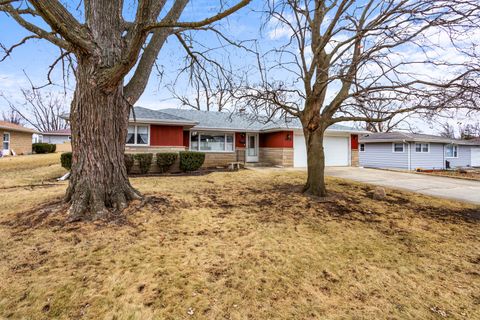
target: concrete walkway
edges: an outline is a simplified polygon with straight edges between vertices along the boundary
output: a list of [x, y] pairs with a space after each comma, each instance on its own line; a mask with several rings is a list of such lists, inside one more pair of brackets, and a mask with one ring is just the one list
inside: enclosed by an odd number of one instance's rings
[[412, 173], [400, 172], [381, 170], [351, 167], [327, 167], [326, 174], [330, 176], [338, 177], [376, 185], [412, 191], [428, 195], [467, 202], [476, 204], [480, 204], [480, 181], [474, 181], [459, 179], [431, 176]]

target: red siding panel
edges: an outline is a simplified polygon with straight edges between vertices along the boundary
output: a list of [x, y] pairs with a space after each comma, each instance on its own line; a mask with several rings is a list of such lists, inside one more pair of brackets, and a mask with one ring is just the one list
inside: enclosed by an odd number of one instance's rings
[[184, 147], [189, 148], [190, 136], [190, 131], [183, 131], [183, 146], [186, 146]]
[[354, 134], [352, 134], [351, 137], [351, 149], [354, 150], [358, 150], [358, 143], [359, 145], [358, 139], [358, 135]]
[[183, 126], [169, 126], [155, 125], [151, 125], [150, 140], [150, 146], [183, 146]]
[[281, 132], [264, 133], [259, 135], [259, 147], [282, 148], [293, 148], [293, 131], [279, 131]]

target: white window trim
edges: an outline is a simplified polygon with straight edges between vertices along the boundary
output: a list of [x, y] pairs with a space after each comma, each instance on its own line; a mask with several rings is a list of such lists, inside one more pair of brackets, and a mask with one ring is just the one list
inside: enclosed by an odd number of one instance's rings
[[[365, 152], [366, 148], [366, 145], [364, 143], [360, 143], [359, 146], [359, 150], [358, 148], [359, 152], [360, 152]], [[362, 150], [361, 146], [363, 145], [364, 149], [363, 151]]]
[[[223, 133], [225, 141], [224, 145], [224, 149], [223, 151], [219, 150], [200, 150], [200, 137], [202, 133], [212, 133], [217, 131], [205, 131], [193, 130], [193, 132], [197, 132], [198, 136], [198, 138], [197, 149], [192, 149], [192, 130], [190, 130], [189, 133], [189, 151], [195, 151], [207, 153], [235, 153], [236, 151], [236, 136], [235, 132], [218, 131], [218, 135], [219, 134]], [[226, 150], [227, 147], [226, 138], [227, 135], [233, 135], [233, 150]]]
[[[2, 139], [2, 147], [3, 149], [3, 144], [4, 142], [8, 142], [9, 146], [9, 148], [10, 150], [11, 136], [10, 132], [3, 132]], [[8, 135], [8, 141], [5, 141], [4, 139], [4, 135]]]
[[[127, 142], [126, 146], [138, 146], [142, 147], [142, 146], [146, 147], [150, 146], [151, 127], [151, 125], [149, 124], [129, 124], [128, 126], [134, 126], [134, 139], [135, 143], [133, 144], [128, 144]], [[137, 144], [137, 126], [146, 127], [148, 127], [147, 140], [147, 144]], [[128, 131], [128, 127], [127, 128]]]
[[[415, 142], [414, 146], [415, 152], [416, 153], [430, 153], [430, 143], [419, 143]], [[423, 151], [423, 145], [427, 145], [428, 147], [428, 151]], [[417, 151], [416, 148], [417, 144], [421, 145], [420, 151]]]
[[[405, 143], [401, 142], [393, 142], [392, 145], [392, 152], [395, 153], [405, 153]], [[395, 144], [402, 144], [403, 148], [403, 150], [401, 151], [395, 151]]]
[[[446, 145], [445, 146], [445, 158], [448, 159], [454, 159], [458, 158], [459, 152], [459, 148], [457, 144], [448, 144]], [[447, 148], [449, 145], [454, 146], [452, 147], [456, 148], [456, 156], [447, 156]]]
[[[5, 150], [9, 150], [10, 152], [11, 148], [11, 136], [10, 132], [3, 132], [2, 139], [2, 148], [0, 150], [1, 151], [3, 152]], [[3, 144], [6, 142], [8, 142], [8, 149], [4, 149], [3, 146]], [[4, 135], [8, 135], [8, 141], [5, 141], [4, 139]]]

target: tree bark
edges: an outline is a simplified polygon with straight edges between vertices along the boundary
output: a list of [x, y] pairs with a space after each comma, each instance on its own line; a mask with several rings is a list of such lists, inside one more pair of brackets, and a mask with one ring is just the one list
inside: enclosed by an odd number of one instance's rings
[[304, 132], [307, 152], [307, 181], [303, 189], [303, 193], [319, 197], [327, 197], [327, 192], [325, 182], [325, 158], [323, 145], [324, 135], [324, 130], [320, 127], [315, 130], [311, 131], [307, 128], [304, 128]]
[[[78, 64], [76, 89], [72, 103], [70, 117], [72, 133], [72, 168], [70, 180], [65, 199], [70, 202], [69, 219], [73, 221], [88, 218], [96, 219], [105, 216], [109, 209], [120, 211], [126, 207], [129, 200], [140, 198], [140, 194], [130, 185], [128, 178], [124, 161], [124, 153], [130, 106], [123, 97], [123, 83], [119, 83], [116, 87], [108, 90], [97, 86], [96, 71], [99, 67], [87, 58], [79, 60]], [[86, 216], [90, 213], [91, 217]]]

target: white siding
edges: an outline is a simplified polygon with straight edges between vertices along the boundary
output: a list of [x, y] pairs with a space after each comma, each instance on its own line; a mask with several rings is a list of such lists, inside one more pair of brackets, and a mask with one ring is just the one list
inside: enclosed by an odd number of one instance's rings
[[64, 136], [58, 135], [43, 135], [43, 141], [44, 143], [57, 144], [61, 144], [66, 142], [70, 142], [71, 141], [67, 138], [69, 137], [68, 135]]
[[365, 143], [365, 152], [359, 152], [359, 163], [361, 167], [383, 168], [408, 169], [408, 154], [407, 148], [406, 144], [403, 153], [397, 153], [393, 152], [392, 143]]

